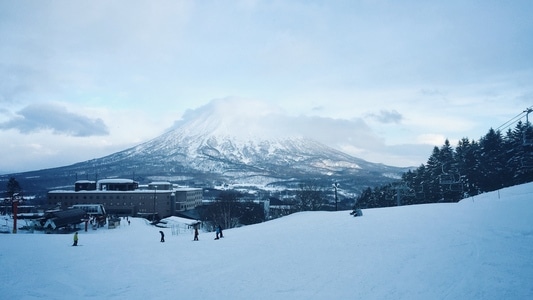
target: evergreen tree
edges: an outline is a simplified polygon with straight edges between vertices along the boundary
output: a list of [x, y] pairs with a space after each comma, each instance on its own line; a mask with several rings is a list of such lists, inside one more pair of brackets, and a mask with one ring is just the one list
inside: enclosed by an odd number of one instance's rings
[[412, 177], [413, 182], [406, 181], [406, 185], [410, 187], [414, 190], [415, 196], [415, 204], [419, 204], [426, 203], [427, 199], [426, 194], [429, 194], [429, 185], [427, 182], [427, 168], [425, 165], [421, 165], [416, 171], [416, 175]]
[[10, 199], [12, 201], [15, 196], [15, 195], [19, 194], [22, 192], [22, 188], [19, 183], [14, 177], [10, 177], [7, 183], [6, 188], [6, 197]]
[[502, 152], [503, 146], [503, 140], [499, 131], [496, 131], [491, 128], [487, 134], [480, 140], [480, 144], [478, 157], [477, 174], [479, 185], [482, 192], [492, 191], [504, 186], [502, 179], [504, 179], [505, 171], [504, 173], [506, 163], [505, 158]]
[[459, 174], [461, 174], [461, 179], [463, 186], [463, 191], [465, 196], [470, 196], [477, 195], [479, 191], [478, 187], [472, 179], [474, 176], [474, 170], [473, 168], [476, 164], [476, 158], [475, 154], [478, 150], [477, 151], [478, 144], [474, 141], [470, 142], [468, 138], [464, 138], [459, 141], [457, 146], [455, 150], [455, 158]]
[[533, 130], [530, 125], [519, 122], [513, 131], [508, 130], [506, 137], [506, 142], [508, 146], [507, 152], [509, 156], [507, 165], [513, 179], [513, 184], [518, 184], [533, 181], [533, 139], [531, 139]]
[[442, 198], [440, 185], [439, 182], [439, 177], [442, 173], [442, 166], [440, 149], [436, 145], [433, 149], [432, 155], [430, 156], [426, 165], [426, 171], [424, 174], [424, 188], [427, 192], [425, 196], [426, 196], [425, 203], [433, 203], [438, 202]]
[[354, 211], [358, 209], [362, 209], [370, 207], [369, 206], [370, 199], [372, 196], [372, 189], [369, 187], [367, 187], [367, 188], [363, 190], [361, 194], [357, 197], [356, 202], [354, 206]]
[[444, 145], [440, 149], [440, 153], [441, 173], [439, 176], [439, 182], [442, 196], [440, 201], [449, 202], [454, 202], [462, 198], [463, 188], [461, 174], [459, 173], [457, 160], [456, 160], [454, 151], [450, 144], [448, 139], [446, 139]]
[[[499, 131], [491, 129], [478, 142], [464, 138], [459, 141], [457, 146], [454, 150], [447, 139], [440, 148], [434, 147], [432, 152], [427, 161], [416, 169], [403, 174], [400, 185], [409, 189], [413, 194], [404, 204], [432, 203], [442, 201], [457, 201], [466, 196], [471, 196], [509, 186], [533, 181], [533, 127], [519, 122], [514, 130], [508, 130], [504, 138]], [[359, 208], [370, 208], [396, 205], [394, 185], [389, 184], [384, 186], [365, 189], [357, 201]]]
[[410, 170], [408, 171], [402, 175], [402, 181], [411, 193], [411, 194], [402, 201], [402, 205], [410, 205], [419, 203], [417, 197], [416, 188], [419, 184], [418, 180], [417, 179], [417, 172], [414, 172]]

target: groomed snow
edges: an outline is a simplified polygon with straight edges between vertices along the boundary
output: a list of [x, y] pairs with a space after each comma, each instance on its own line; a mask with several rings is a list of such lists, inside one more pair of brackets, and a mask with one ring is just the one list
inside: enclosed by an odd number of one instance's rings
[[[265, 223], [224, 231], [225, 239], [214, 240], [214, 233], [200, 233], [200, 241], [194, 243], [191, 231], [172, 236], [171, 230], [152, 227], [142, 219], [132, 218], [129, 226], [124, 221], [120, 228], [80, 231], [80, 247], [71, 247], [72, 235], [55, 235], [18, 233], [0, 235], [0, 294], [3, 299], [334, 299], [533, 299], [533, 183], [470, 198], [454, 204], [434, 204], [364, 210], [364, 217], [353, 218], [348, 211], [299, 213]], [[159, 242], [159, 229], [166, 232], [166, 243]]]

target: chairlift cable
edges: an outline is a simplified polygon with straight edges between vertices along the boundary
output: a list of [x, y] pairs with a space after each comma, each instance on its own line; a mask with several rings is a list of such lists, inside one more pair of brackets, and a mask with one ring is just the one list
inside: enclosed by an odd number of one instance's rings
[[500, 131], [509, 127], [515, 123], [523, 117], [524, 112], [521, 112], [516, 116], [507, 121], [495, 129], [498, 131], [498, 130]]
[[527, 116], [528, 113], [533, 111], [533, 105], [532, 105], [517, 115], [496, 128], [497, 131], [501, 131], [506, 129], [508, 128], [517, 122], [524, 117], [525, 114]]

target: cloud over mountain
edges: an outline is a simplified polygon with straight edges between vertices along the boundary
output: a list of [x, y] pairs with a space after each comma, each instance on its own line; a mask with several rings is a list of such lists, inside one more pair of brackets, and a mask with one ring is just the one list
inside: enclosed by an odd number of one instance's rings
[[315, 116], [291, 116], [275, 105], [257, 100], [232, 97], [216, 99], [205, 105], [196, 109], [187, 111], [180, 120], [176, 121], [172, 128], [176, 128], [188, 123], [188, 131], [201, 131], [210, 130], [218, 135], [231, 136], [239, 138], [277, 139], [282, 138], [296, 138], [300, 137], [311, 138], [335, 148], [339, 146], [339, 142], [358, 141], [367, 145], [371, 144], [380, 145], [381, 141], [372, 132], [370, 128], [362, 118], [356, 118], [349, 120]]

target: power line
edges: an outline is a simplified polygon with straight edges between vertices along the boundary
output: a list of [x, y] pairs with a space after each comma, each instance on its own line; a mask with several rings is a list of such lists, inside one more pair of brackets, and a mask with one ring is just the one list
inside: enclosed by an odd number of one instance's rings
[[[512, 125], [513, 123], [522, 118], [523, 112], [521, 112], [521, 113], [512, 118], [504, 123], [498, 127], [497, 126], [496, 130], [504, 129], [508, 127]], [[505, 125], [506, 127], [504, 128], [504, 127]], [[508, 125], [507, 127], [506, 125]]]

